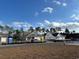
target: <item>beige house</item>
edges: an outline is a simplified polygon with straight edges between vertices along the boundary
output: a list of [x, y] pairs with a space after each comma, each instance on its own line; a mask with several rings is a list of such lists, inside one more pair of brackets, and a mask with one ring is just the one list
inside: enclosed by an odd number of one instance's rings
[[0, 33], [0, 44], [5, 44], [9, 41], [7, 40], [8, 38], [8, 34], [4, 34]]
[[44, 42], [45, 41], [44, 37], [44, 33], [40, 33], [39, 31], [39, 33], [36, 31], [33, 32], [26, 36], [26, 41], [29, 42], [33, 41], [36, 42]]

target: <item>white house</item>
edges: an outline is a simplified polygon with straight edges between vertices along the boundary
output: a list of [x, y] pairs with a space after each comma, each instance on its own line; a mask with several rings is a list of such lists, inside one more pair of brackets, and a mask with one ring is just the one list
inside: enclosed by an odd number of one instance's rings
[[65, 36], [59, 33], [56, 37], [56, 40], [65, 40]]
[[51, 40], [55, 40], [57, 38], [53, 35], [51, 34], [53, 33], [48, 32], [45, 37], [45, 39], [46, 41]]

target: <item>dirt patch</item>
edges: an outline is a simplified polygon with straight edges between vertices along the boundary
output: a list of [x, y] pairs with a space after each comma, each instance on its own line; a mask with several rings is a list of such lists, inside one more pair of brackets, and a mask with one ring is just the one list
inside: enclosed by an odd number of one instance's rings
[[0, 59], [79, 59], [79, 46], [70, 46], [60, 45], [56, 45], [52, 43], [50, 44], [26, 44], [23, 46], [16, 47], [12, 47], [8, 48], [10, 47], [6, 48], [0, 48]]

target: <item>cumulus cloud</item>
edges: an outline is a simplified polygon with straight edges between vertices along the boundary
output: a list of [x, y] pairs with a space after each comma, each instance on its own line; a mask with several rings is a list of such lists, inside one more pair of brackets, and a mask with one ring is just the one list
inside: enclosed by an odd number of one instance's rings
[[0, 25], [4, 27], [6, 24], [2, 21], [0, 19]]
[[[51, 22], [48, 20], [44, 20], [44, 22], [39, 25], [44, 24], [42, 25], [46, 28], [54, 27], [53, 28], [57, 27], [61, 27], [63, 29], [67, 28], [71, 30], [71, 31], [74, 30], [79, 29], [78, 26], [79, 28], [79, 22], [65, 22], [67, 23], [63, 22]], [[79, 30], [75, 31], [78, 32], [78, 31]]]
[[62, 3], [62, 6], [67, 6], [67, 3]]
[[50, 21], [46, 20], [43, 21], [47, 24], [50, 24]]
[[79, 21], [79, 15], [75, 14], [71, 15], [70, 18], [71, 18], [75, 21]]
[[31, 25], [32, 27], [32, 25], [26, 22], [13, 22], [12, 25], [12, 27], [16, 29], [19, 29], [24, 28], [22, 29], [27, 30]]
[[43, 9], [42, 12], [52, 13], [54, 9], [51, 7], [47, 7]]
[[67, 3], [58, 1], [56, 0], [52, 1], [58, 5], [65, 6], [67, 6]]
[[59, 5], [61, 5], [61, 2], [59, 1], [52, 1]]
[[38, 26], [43, 27], [44, 27], [44, 24], [42, 23], [37, 23]]

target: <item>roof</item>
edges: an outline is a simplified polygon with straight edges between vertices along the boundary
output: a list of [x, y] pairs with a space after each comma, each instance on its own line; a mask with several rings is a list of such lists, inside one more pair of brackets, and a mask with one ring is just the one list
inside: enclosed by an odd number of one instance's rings
[[45, 39], [55, 39], [57, 38], [53, 35], [51, 34], [53, 33], [48, 32], [45, 37]]
[[63, 37], [65, 36], [59, 33], [57, 36], [58, 37]]
[[28, 37], [32, 37], [43, 36], [45, 34], [41, 34], [36, 31], [33, 32], [26, 36]]
[[8, 37], [8, 34], [6, 33], [0, 33], [0, 37]]

